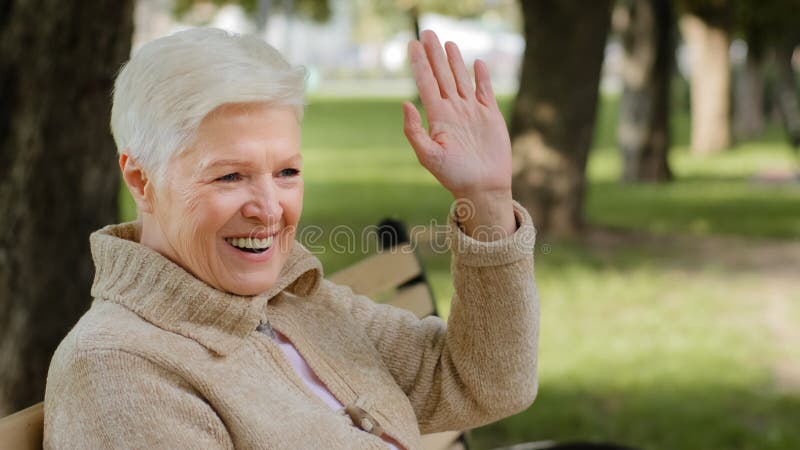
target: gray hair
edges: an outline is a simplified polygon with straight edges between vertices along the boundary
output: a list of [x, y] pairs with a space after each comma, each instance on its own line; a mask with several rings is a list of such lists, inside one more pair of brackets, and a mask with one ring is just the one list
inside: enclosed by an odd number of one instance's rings
[[111, 127], [119, 153], [126, 152], [156, 180], [162, 179], [169, 160], [191, 145], [201, 121], [206, 115], [219, 106], [228, 103], [259, 102], [294, 107], [298, 121], [303, 119], [305, 68], [291, 66], [278, 51], [257, 37], [232, 34], [215, 28], [194, 28], [146, 43], [125, 65], [115, 80], [111, 118]]

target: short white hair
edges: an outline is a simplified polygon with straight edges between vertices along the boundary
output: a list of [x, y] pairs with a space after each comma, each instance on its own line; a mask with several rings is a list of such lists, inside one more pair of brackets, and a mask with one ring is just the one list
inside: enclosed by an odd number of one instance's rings
[[111, 117], [111, 127], [119, 154], [126, 152], [156, 180], [162, 179], [168, 162], [192, 144], [201, 121], [206, 115], [219, 106], [229, 103], [260, 102], [294, 107], [298, 121], [302, 120], [306, 72], [303, 67], [291, 66], [278, 51], [262, 40], [253, 36], [232, 34], [216, 28], [193, 28], [151, 41], [140, 48], [121, 70], [115, 81]]

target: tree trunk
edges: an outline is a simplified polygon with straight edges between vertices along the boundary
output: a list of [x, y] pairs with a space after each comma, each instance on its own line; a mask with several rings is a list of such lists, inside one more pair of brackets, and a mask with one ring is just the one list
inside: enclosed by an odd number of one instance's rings
[[0, 416], [42, 400], [47, 370], [52, 353], [60, 341], [89, 305], [93, 269], [88, 246], [88, 233], [117, 220], [117, 198], [119, 185], [115, 146], [108, 127], [112, 83], [121, 63], [129, 57], [132, 29], [132, 0], [67, 2], [55, 0], [9, 0], [0, 9], [0, 172], [0, 346]]
[[669, 134], [669, 91], [673, 53], [671, 34], [672, 16], [671, 5], [668, 0], [631, 0], [622, 3], [619, 11], [628, 19], [622, 21], [620, 32], [625, 50], [622, 67], [624, 87], [620, 105], [618, 136], [623, 162], [623, 181], [668, 182], [672, 177], [667, 158], [670, 143]]
[[513, 188], [515, 197], [531, 211], [540, 231], [563, 235], [577, 234], [583, 226], [582, 214], [585, 186], [585, 170], [595, 122], [601, 65], [610, 21], [610, 0], [581, 1], [577, 0], [521, 0], [526, 43], [518, 94], [514, 105], [511, 123], [514, 163]]
[[781, 43], [776, 47], [775, 56], [775, 60], [777, 77], [776, 90], [777, 102], [788, 138], [792, 146], [796, 148], [800, 148], [800, 99], [798, 96], [796, 77], [791, 61], [794, 46], [786, 43]]
[[728, 148], [730, 144], [729, 96], [730, 82], [729, 53], [729, 33], [722, 27], [709, 24], [697, 16], [690, 14], [685, 14], [680, 21], [681, 30], [689, 48], [691, 63], [690, 91], [691, 99], [691, 146], [694, 153], [701, 154], [717, 153]]
[[737, 140], [745, 140], [757, 137], [763, 133], [765, 125], [764, 106], [764, 97], [765, 83], [762, 70], [762, 60], [754, 48], [748, 48], [747, 56], [744, 63], [738, 72], [734, 85], [734, 118], [733, 122], [734, 136]]

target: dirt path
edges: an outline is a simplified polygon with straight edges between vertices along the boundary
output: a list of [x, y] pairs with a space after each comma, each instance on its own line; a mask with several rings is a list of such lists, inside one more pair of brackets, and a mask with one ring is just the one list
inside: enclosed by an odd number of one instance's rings
[[766, 301], [764, 315], [767, 324], [775, 339], [776, 350], [779, 356], [775, 362], [774, 369], [777, 389], [781, 392], [800, 392], [800, 323], [791, 319], [798, 316], [792, 313], [792, 308], [797, 309], [797, 302], [786, 298], [786, 292], [800, 292], [800, 284], [796, 279], [789, 282], [781, 281], [770, 283], [770, 287], [764, 292]]
[[800, 393], [800, 241], [746, 239], [735, 237], [664, 236], [606, 230], [594, 230], [583, 240], [587, 246], [597, 251], [612, 253], [634, 248], [640, 251], [652, 251], [654, 255], [670, 255], [666, 258], [670, 263], [690, 271], [695, 267], [714, 265], [724, 277], [746, 276], [755, 281], [752, 291], [741, 296], [759, 303], [760, 317], [774, 342], [772, 364], [775, 380], [775, 387], [779, 392]]

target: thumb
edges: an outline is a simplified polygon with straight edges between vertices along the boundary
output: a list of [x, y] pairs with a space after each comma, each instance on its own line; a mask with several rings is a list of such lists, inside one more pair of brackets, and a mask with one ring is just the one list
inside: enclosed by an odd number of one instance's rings
[[439, 144], [432, 140], [422, 125], [422, 119], [417, 109], [411, 102], [405, 101], [402, 106], [404, 117], [404, 133], [415, 152], [420, 163], [427, 167], [429, 162], [434, 156], [436, 151], [439, 150]]

